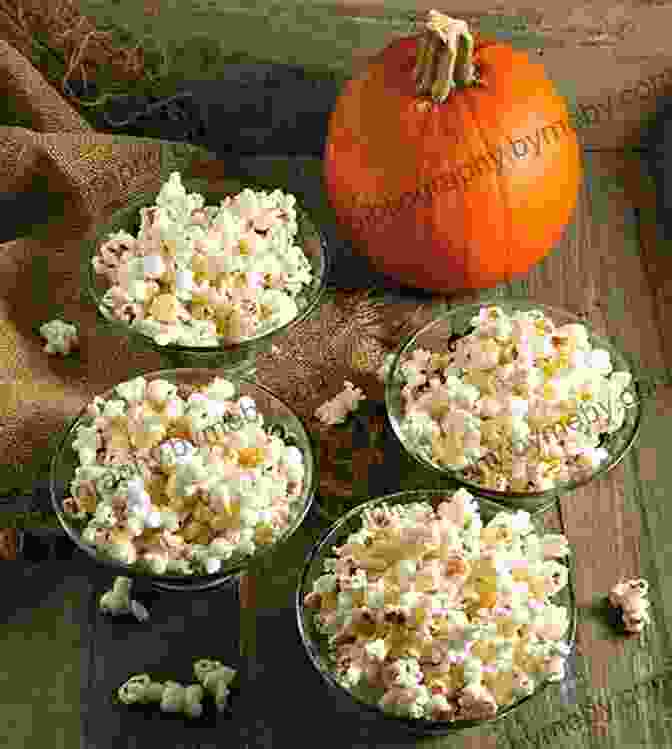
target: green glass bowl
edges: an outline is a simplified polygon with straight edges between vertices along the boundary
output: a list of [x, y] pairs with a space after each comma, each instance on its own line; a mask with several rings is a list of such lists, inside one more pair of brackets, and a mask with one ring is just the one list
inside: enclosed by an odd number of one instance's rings
[[[254, 399], [258, 412], [264, 416], [264, 427], [278, 433], [285, 441], [295, 445], [303, 453], [305, 470], [302, 495], [294, 504], [288, 525], [282, 534], [270, 544], [259, 546], [254, 554], [245, 556], [238, 554], [223, 562], [220, 570], [212, 574], [183, 574], [175, 573], [155, 574], [140, 563], [126, 564], [114, 559], [95, 546], [84, 542], [81, 535], [89, 519], [79, 521], [64, 511], [60, 498], [59, 487], [67, 487], [65, 497], [70, 496], [69, 488], [75, 474], [75, 469], [80, 465], [78, 452], [72, 447], [79, 426], [91, 426], [93, 419], [85, 407], [66, 429], [51, 462], [50, 481], [52, 505], [65, 532], [77, 546], [94, 560], [118, 575], [123, 575], [144, 580], [161, 589], [193, 591], [207, 589], [237, 578], [253, 560], [264, 557], [290, 538], [303, 521], [313, 501], [318, 481], [314, 446], [302, 422], [293, 410], [264, 386], [241, 379], [226, 376], [236, 387], [236, 398], [248, 396]], [[158, 379], [164, 379], [176, 385], [201, 387], [212, 381], [216, 373], [208, 369], [179, 369], [157, 371], [142, 375], [149, 382]], [[113, 388], [100, 395], [105, 401], [116, 393]]]
[[[130, 338], [134, 347], [139, 350], [150, 350], [158, 352], [169, 367], [214, 367], [226, 369], [233, 375], [248, 375], [253, 372], [256, 354], [269, 348], [273, 339], [282, 334], [309, 316], [319, 304], [325, 291], [329, 267], [329, 255], [324, 237], [300, 203], [300, 196], [296, 196], [297, 232], [295, 242], [302, 248], [312, 267], [313, 280], [295, 299], [300, 312], [285, 324], [252, 338], [233, 344], [224, 343], [220, 346], [184, 346], [176, 344], [159, 345], [153, 338], [138, 331], [125, 321], [116, 318], [103, 302], [103, 296], [110, 287], [108, 280], [93, 269], [92, 260], [110, 234], [123, 230], [137, 237], [141, 224], [140, 208], [152, 206], [158, 193], [144, 192], [132, 198], [127, 205], [116, 211], [102, 224], [97, 227], [93, 236], [84, 242], [81, 271], [83, 284], [97, 308], [101, 324]], [[279, 188], [245, 179], [230, 178], [218, 180], [214, 183], [202, 178], [183, 178], [182, 183], [188, 193], [197, 192], [205, 198], [204, 207], [219, 205], [225, 197], [236, 195], [246, 188], [269, 192]]]
[[[359, 531], [362, 526], [362, 513], [384, 503], [388, 505], [426, 502], [436, 509], [440, 503], [450, 498], [455, 491], [435, 490], [411, 490], [383, 496], [366, 502], [350, 511], [330, 527], [308, 555], [299, 580], [295, 602], [298, 628], [307, 656], [335, 698], [346, 699], [361, 710], [374, 715], [385, 724], [394, 726], [417, 735], [444, 735], [490, 724], [507, 716], [550, 686], [561, 682], [543, 681], [532, 694], [521, 698], [500, 709], [491, 720], [434, 721], [400, 717], [385, 711], [374, 702], [369, 702], [344, 687], [336, 680], [329, 654], [327, 637], [318, 631], [314, 619], [314, 612], [304, 606], [304, 597], [312, 591], [315, 580], [325, 573], [324, 563], [327, 558], [334, 556], [333, 547], [343, 545], [350, 534]], [[568, 568], [568, 585], [552, 598], [553, 603], [567, 607], [569, 611], [569, 629], [563, 640], [574, 649], [577, 621], [577, 611], [574, 588], [575, 574], [572, 553], [568, 557], [556, 560]], [[498, 513], [505, 512], [513, 514], [513, 510], [505, 508], [473, 493], [479, 505], [479, 512], [484, 525]], [[552, 531], [545, 530], [540, 515], [531, 517], [531, 523], [539, 535]]]
[[[401, 343], [391, 364], [385, 387], [385, 396], [387, 416], [395, 435], [407, 453], [422, 466], [453, 480], [473, 493], [487, 497], [496, 502], [533, 513], [547, 509], [555, 503], [560, 496], [603, 476], [620, 463], [633, 444], [639, 432], [642, 411], [634, 363], [612, 341], [597, 335], [584, 320], [567, 311], [522, 298], [498, 298], [483, 302], [457, 306], [446, 312], [437, 314], [428, 324], [409, 336]], [[450, 342], [471, 332], [473, 328], [471, 321], [484, 306], [498, 306], [508, 315], [518, 311], [540, 310], [558, 326], [568, 324], [581, 324], [586, 328], [592, 348], [606, 349], [610, 355], [614, 371], [628, 371], [634, 380], [629, 391], [634, 401], [633, 406], [626, 409], [624, 423], [618, 431], [603, 437], [601, 444], [609, 453], [609, 457], [592, 473], [579, 479], [560, 484], [548, 490], [524, 492], [498, 491], [466, 479], [460, 471], [447, 468], [431, 460], [408, 444], [401, 427], [404, 419], [402, 389], [404, 382], [400, 369], [401, 365], [415, 350], [421, 349], [448, 354]]]

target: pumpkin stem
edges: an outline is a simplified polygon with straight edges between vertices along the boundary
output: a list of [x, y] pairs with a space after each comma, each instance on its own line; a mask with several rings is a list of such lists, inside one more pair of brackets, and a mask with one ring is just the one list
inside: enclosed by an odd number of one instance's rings
[[424, 34], [419, 40], [414, 73], [418, 95], [429, 95], [436, 103], [443, 103], [454, 88], [472, 85], [478, 83], [473, 62], [474, 41], [465, 21], [451, 18], [437, 11], [429, 10], [427, 17]]

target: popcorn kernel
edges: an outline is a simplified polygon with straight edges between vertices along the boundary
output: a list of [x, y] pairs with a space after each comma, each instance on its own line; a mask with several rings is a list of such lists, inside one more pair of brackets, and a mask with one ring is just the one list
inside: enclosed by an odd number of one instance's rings
[[97, 505], [97, 500], [95, 496], [91, 495], [85, 495], [76, 497], [76, 501], [81, 510], [86, 512], [91, 513], [95, 512]]
[[193, 541], [199, 534], [203, 532], [205, 528], [204, 524], [195, 520], [193, 520], [185, 526], [182, 531], [182, 537], [187, 541]]
[[497, 602], [497, 592], [484, 592], [480, 594], [480, 608], [492, 608], [496, 606]]
[[163, 531], [160, 529], [145, 529], [141, 535], [141, 539], [148, 545], [154, 546], [158, 544], [162, 536]]
[[206, 281], [209, 268], [209, 264], [206, 257], [204, 255], [195, 253], [192, 258], [190, 264], [191, 269], [195, 274], [206, 274]]
[[262, 463], [265, 457], [265, 452], [262, 448], [252, 447], [245, 448], [241, 448], [238, 452], [238, 460], [240, 466], [247, 467], [254, 467]]
[[321, 603], [322, 609], [327, 610], [334, 610], [337, 606], [337, 595], [334, 591], [321, 594]]
[[196, 507], [193, 513], [193, 517], [200, 522], [209, 523], [215, 515], [203, 502], [199, 502]]
[[259, 525], [255, 531], [255, 541], [259, 544], [263, 545], [272, 543], [274, 535], [272, 527], [268, 525]]
[[175, 323], [177, 320], [178, 307], [179, 303], [175, 296], [168, 294], [162, 294], [155, 297], [152, 302], [150, 309], [150, 315], [162, 322], [171, 323]]
[[186, 509], [186, 505], [183, 497], [176, 496], [175, 498], [169, 500], [168, 504], [170, 509], [176, 512], [181, 512]]
[[500, 617], [497, 621], [498, 634], [503, 637], [510, 638], [514, 637], [518, 628], [518, 627], [511, 618]]
[[202, 545], [206, 545], [210, 543], [211, 538], [211, 534], [206, 530], [200, 533], [194, 540], [194, 543]]
[[225, 515], [221, 514], [213, 517], [210, 522], [210, 526], [214, 532], [219, 532], [224, 531], [228, 529], [231, 525], [230, 518]]
[[215, 319], [216, 315], [214, 307], [205, 303], [192, 303], [191, 313], [194, 318], [202, 321]]

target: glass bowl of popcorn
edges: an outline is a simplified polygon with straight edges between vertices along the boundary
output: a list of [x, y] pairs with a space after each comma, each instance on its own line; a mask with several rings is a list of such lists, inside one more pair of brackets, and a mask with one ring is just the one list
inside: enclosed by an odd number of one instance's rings
[[565, 679], [565, 665], [574, 645], [577, 618], [572, 553], [563, 535], [545, 531], [542, 520], [523, 510], [514, 511], [460, 489], [454, 493], [436, 490], [406, 491], [377, 498], [360, 505], [335, 523], [309, 554], [297, 588], [296, 607], [298, 626], [307, 655], [330, 689], [365, 711], [417, 734], [446, 734], [501, 719], [554, 683]]
[[85, 244], [82, 267], [85, 283], [105, 325], [132, 338], [138, 348], [158, 351], [171, 367], [218, 367], [245, 377], [254, 371], [255, 354], [271, 345], [272, 339], [307, 317], [318, 305], [325, 287], [328, 269], [327, 248], [323, 236], [292, 193], [237, 179], [225, 179], [212, 183], [204, 179], [182, 179], [179, 172], [172, 172], [157, 194], [144, 193], [131, 198], [126, 206], [114, 213]]
[[441, 314], [405, 340], [389, 363], [386, 374], [386, 409], [391, 426], [406, 451], [422, 465], [457, 481], [461, 485], [501, 503], [533, 512], [547, 508], [561, 495], [600, 477], [620, 462], [632, 445], [640, 428], [641, 408], [632, 362], [611, 340], [598, 336], [582, 319], [568, 312], [526, 299], [504, 298], [486, 302], [462, 305]]
[[[314, 448], [302, 422], [284, 402], [263, 386], [239, 378], [219, 377], [209, 369], [179, 369], [153, 372], [122, 383], [95, 397], [66, 430], [51, 464], [52, 501], [63, 528], [80, 549], [119, 575], [145, 578], [158, 588], [173, 590], [203, 590], [238, 578], [252, 559], [270, 553], [296, 531], [313, 501], [317, 480]], [[68, 487], [65, 499], [60, 500], [59, 487]]]

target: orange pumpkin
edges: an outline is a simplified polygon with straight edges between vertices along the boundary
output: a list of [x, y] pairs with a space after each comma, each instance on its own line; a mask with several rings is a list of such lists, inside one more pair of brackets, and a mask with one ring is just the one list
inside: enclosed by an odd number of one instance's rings
[[362, 74], [346, 83], [330, 119], [323, 172], [328, 196], [345, 237], [370, 259], [375, 268], [402, 284], [444, 293], [464, 289], [487, 288], [526, 272], [558, 243], [575, 208], [581, 177], [579, 146], [564, 102], [538, 63], [531, 63], [527, 54], [503, 43], [470, 36], [464, 23], [430, 11], [424, 34], [394, 41], [374, 58]]

